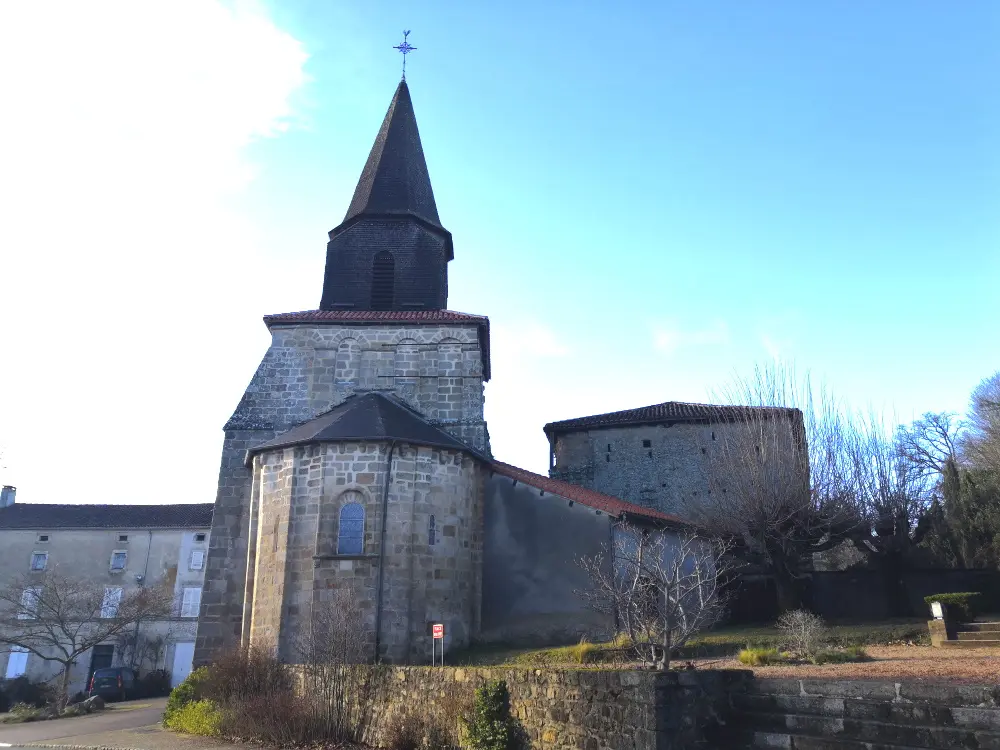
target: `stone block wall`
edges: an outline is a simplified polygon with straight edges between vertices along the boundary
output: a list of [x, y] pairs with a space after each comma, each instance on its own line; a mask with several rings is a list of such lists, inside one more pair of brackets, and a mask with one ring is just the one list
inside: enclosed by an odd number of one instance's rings
[[[430, 662], [429, 622], [445, 623], [447, 647], [464, 647], [479, 632], [482, 555], [482, 484], [485, 472], [476, 460], [461, 452], [398, 444], [393, 450], [391, 476], [387, 477], [389, 445], [376, 443], [339, 443], [287, 448], [262, 454], [254, 459], [260, 492], [254, 492], [257, 532], [249, 552], [253, 573], [246, 586], [253, 600], [248, 643], [274, 649], [283, 661], [295, 662], [316, 618], [331, 617], [323, 608], [337, 605], [339, 592], [348, 592], [361, 617], [359, 625], [373, 648], [377, 618], [379, 565], [384, 564], [379, 657], [394, 663]], [[363, 550], [347, 554], [338, 550], [340, 512], [346, 503], [357, 503], [364, 508]], [[383, 500], [387, 480], [388, 488], [384, 560], [381, 553]]]
[[[682, 515], [686, 505], [699, 502], [724, 485], [725, 446], [739, 445], [748, 427], [742, 423], [679, 423], [641, 425], [573, 431], [556, 435], [553, 443], [550, 476], [668, 513]], [[782, 454], [793, 442], [792, 426], [789, 421], [783, 429], [768, 438]]]
[[214, 519], [199, 624], [195, 664], [207, 663], [216, 652], [237, 645], [246, 633], [244, 619], [248, 572], [256, 564], [250, 561], [251, 515], [252, 472], [244, 465], [247, 450], [335, 406], [357, 391], [389, 388], [432, 421], [476, 449], [489, 453], [488, 435], [483, 414], [483, 347], [476, 324], [423, 325], [415, 324], [360, 325], [336, 324], [273, 325], [271, 344], [225, 430]]
[[728, 717], [730, 692], [743, 690], [752, 673], [739, 671], [702, 671], [661, 673], [633, 670], [554, 670], [434, 668], [398, 668], [393, 671], [383, 732], [395, 715], [412, 713], [456, 733], [456, 714], [466, 712], [472, 704], [475, 689], [489, 680], [504, 679], [510, 692], [512, 713], [520, 722], [533, 748], [548, 748], [552, 750], [665, 750], [722, 748]]

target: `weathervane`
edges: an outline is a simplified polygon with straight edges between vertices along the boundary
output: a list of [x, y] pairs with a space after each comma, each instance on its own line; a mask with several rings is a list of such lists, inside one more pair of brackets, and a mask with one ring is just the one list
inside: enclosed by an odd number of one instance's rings
[[398, 50], [402, 53], [403, 57], [402, 80], [405, 81], [406, 59], [407, 54], [417, 49], [417, 48], [409, 44], [407, 40], [410, 30], [404, 30], [404, 39], [401, 44], [393, 47], [393, 48]]

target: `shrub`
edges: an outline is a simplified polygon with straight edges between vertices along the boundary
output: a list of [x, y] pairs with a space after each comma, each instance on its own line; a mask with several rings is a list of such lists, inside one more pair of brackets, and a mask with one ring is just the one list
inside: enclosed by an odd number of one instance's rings
[[513, 750], [523, 744], [523, 737], [518, 723], [510, 716], [510, 702], [507, 684], [502, 680], [491, 681], [476, 689], [471, 716], [463, 718], [468, 746], [474, 750]]
[[2, 691], [6, 701], [6, 708], [22, 702], [38, 709], [54, 701], [54, 692], [51, 686], [44, 682], [35, 682], [24, 676], [4, 681]]
[[826, 629], [822, 620], [819, 616], [805, 610], [795, 610], [783, 614], [777, 622], [777, 627], [781, 633], [787, 648], [798, 656], [811, 656], [818, 651]]
[[425, 735], [425, 722], [420, 716], [411, 713], [406, 715], [396, 714], [387, 728], [385, 740], [388, 750], [418, 750], [422, 747]]
[[164, 714], [164, 724], [168, 726], [172, 716], [185, 706], [202, 698], [209, 675], [208, 667], [202, 667], [192, 671], [186, 679], [171, 691], [166, 706]]
[[958, 622], [971, 622], [982, 611], [983, 595], [978, 592], [963, 592], [959, 593], [936, 594], [923, 598], [929, 607], [934, 600], [946, 606], [948, 615]]
[[576, 645], [568, 648], [569, 655], [574, 662], [580, 664], [590, 663], [597, 660], [600, 649], [598, 645], [589, 642], [584, 638]]
[[817, 651], [810, 659], [812, 663], [818, 665], [848, 663], [864, 661], [869, 658], [867, 653], [860, 647], [850, 647], [846, 649], [825, 649]]
[[204, 699], [186, 702], [164, 719], [164, 725], [170, 729], [190, 734], [210, 736], [217, 736], [220, 732], [223, 716], [217, 704], [210, 700]]
[[765, 666], [782, 662], [786, 659], [781, 655], [777, 648], [749, 647], [739, 652], [738, 659], [742, 664], [749, 666]]

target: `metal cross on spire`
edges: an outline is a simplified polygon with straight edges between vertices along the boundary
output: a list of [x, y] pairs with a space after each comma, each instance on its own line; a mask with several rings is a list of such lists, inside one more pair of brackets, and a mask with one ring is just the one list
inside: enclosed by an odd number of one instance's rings
[[407, 40], [410, 30], [404, 30], [404, 39], [401, 44], [393, 47], [401, 52], [403, 56], [402, 78], [405, 82], [406, 62], [406, 55], [411, 52], [417, 49], [417, 48], [409, 44]]

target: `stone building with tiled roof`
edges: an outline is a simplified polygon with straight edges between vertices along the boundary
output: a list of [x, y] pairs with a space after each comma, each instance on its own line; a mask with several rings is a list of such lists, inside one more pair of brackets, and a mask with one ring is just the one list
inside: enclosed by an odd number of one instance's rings
[[396, 90], [343, 221], [330, 232], [320, 309], [265, 316], [272, 342], [226, 427], [195, 662], [239, 643], [270, 647], [286, 662], [297, 659], [296, 647], [323, 611], [348, 593], [361, 621], [371, 659], [420, 663], [430, 660], [429, 624], [445, 625], [445, 650], [489, 639], [553, 640], [610, 633], [615, 623], [586, 609], [576, 592], [588, 583], [577, 561], [581, 556], [601, 554], [624, 518], [657, 534], [675, 534], [681, 522], [671, 515], [595, 489], [528, 472], [493, 460], [484, 412], [484, 385], [491, 375], [488, 317], [447, 310], [448, 264], [455, 256], [453, 241], [437, 211], [406, 81]]
[[545, 425], [544, 430], [549, 443], [550, 476], [668, 513], [684, 515], [686, 506], [704, 501], [714, 485], [722, 484], [714, 474], [726, 462], [718, 452], [728, 450], [745, 438], [748, 424], [758, 425], [765, 422], [787, 425], [789, 435], [804, 435], [802, 412], [798, 409], [781, 407], [755, 407], [675, 402], [667, 402], [638, 408], [553, 422]]

